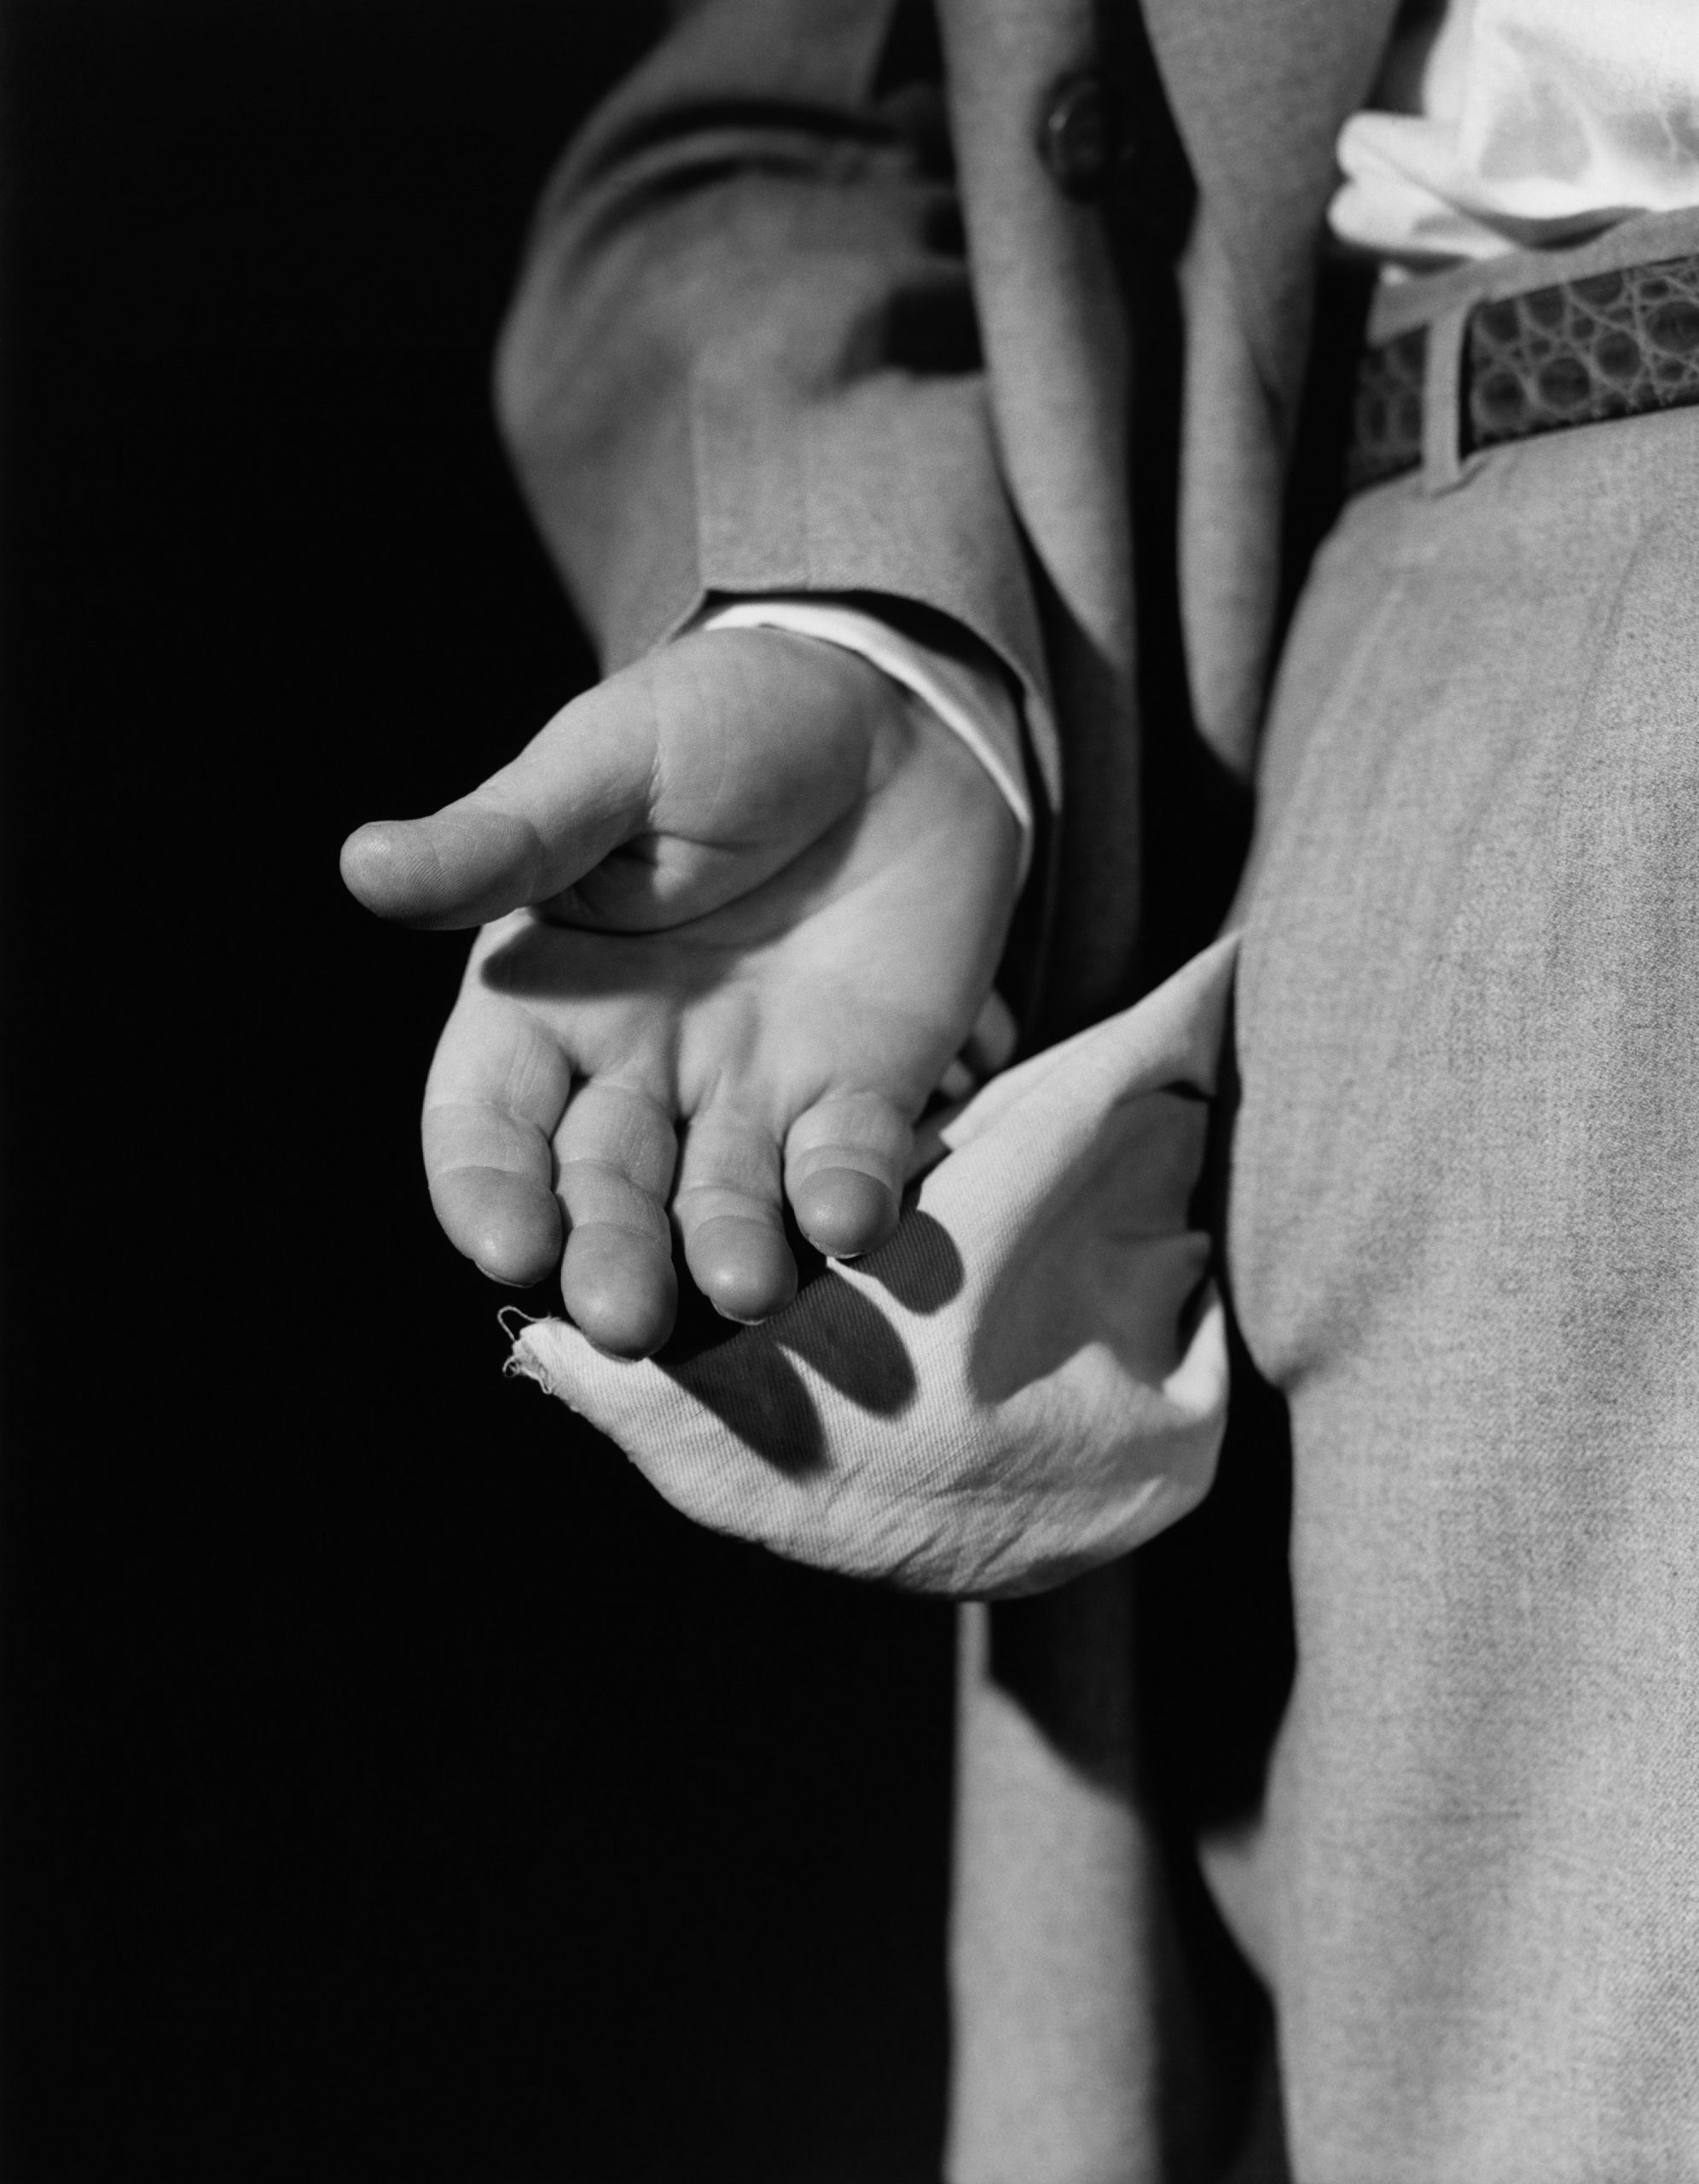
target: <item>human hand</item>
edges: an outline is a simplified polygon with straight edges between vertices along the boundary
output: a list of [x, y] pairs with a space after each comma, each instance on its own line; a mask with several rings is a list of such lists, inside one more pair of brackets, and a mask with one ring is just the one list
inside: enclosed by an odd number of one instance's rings
[[781, 1224], [786, 1196], [804, 1236], [831, 1257], [873, 1249], [894, 1227], [914, 1118], [972, 1029], [988, 996], [1012, 906], [1019, 845], [1012, 816], [981, 764], [958, 739], [878, 671], [847, 650], [786, 633], [722, 631], [683, 638], [564, 707], [513, 763], [432, 818], [362, 827], [342, 852], [346, 884], [378, 914], [426, 927], [484, 924], [429, 1076], [422, 1129], [432, 1201], [450, 1240], [497, 1281], [531, 1284], [560, 1262], [565, 1308], [592, 1343], [621, 1356], [645, 1356], [666, 1339], [676, 1310], [671, 1223], [696, 1285], [728, 1317], [758, 1321], [790, 1301], [797, 1277]]
[[1131, 1549], [1186, 1513], [1209, 1490], [1224, 1427], [1228, 1385], [1224, 1311], [1208, 1281], [1209, 1238], [1190, 1224], [1225, 1040], [1237, 940], [1219, 941], [1137, 1006], [1000, 1076], [943, 1130], [949, 1156], [927, 1175], [892, 1240], [852, 1266], [834, 1266], [772, 1320], [678, 1365], [609, 1360], [559, 1319], [517, 1327], [511, 1368], [534, 1379], [617, 1443], [666, 1500], [695, 1521], [815, 1566], [954, 1596], [1005, 1597], [1054, 1586]]

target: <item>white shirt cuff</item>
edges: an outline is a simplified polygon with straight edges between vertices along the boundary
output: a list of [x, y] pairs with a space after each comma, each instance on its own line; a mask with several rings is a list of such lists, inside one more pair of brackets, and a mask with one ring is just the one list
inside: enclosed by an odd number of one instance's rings
[[992, 666], [977, 667], [905, 636], [877, 617], [833, 601], [797, 597], [763, 597], [736, 601], [711, 609], [693, 626], [699, 630], [767, 628], [812, 636], [857, 653], [878, 668], [925, 706], [974, 753], [1006, 801], [1020, 829], [1019, 883], [1025, 882], [1033, 852], [1034, 818], [1023, 762], [1022, 724], [1015, 700], [1002, 676]]

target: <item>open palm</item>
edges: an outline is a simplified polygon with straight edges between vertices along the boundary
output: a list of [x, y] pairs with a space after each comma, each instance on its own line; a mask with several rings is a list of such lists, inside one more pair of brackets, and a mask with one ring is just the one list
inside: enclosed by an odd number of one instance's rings
[[881, 1242], [893, 1227], [914, 1117], [973, 1026], [987, 996], [1012, 902], [1018, 843], [1007, 807], [974, 757], [877, 670], [841, 649], [785, 634], [723, 631], [681, 641], [567, 706], [510, 768], [433, 819], [364, 828], [344, 851], [348, 884], [375, 910], [422, 924], [486, 924], [430, 1072], [423, 1130], [433, 1202], [449, 1236], [497, 1280], [535, 1281], [560, 1258], [566, 1310], [594, 1342], [618, 1354], [644, 1355], [666, 1339], [675, 1310], [674, 1223], [697, 1286], [730, 1317], [759, 1320], [787, 1303], [796, 1283], [780, 1212], [786, 1196], [804, 1234], [828, 1254], [855, 1254]]

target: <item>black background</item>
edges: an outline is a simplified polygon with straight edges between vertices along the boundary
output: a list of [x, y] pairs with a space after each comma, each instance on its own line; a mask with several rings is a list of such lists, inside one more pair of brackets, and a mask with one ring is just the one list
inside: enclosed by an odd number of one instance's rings
[[530, 203], [574, 119], [654, 32], [653, 8], [484, 0], [12, 0], [6, 10], [5, 442], [6, 1696], [5, 2177], [850, 2180], [935, 2176], [944, 2046], [941, 1971], [950, 1676], [948, 1611], [804, 1575], [692, 1532], [536, 1388], [502, 1380], [500, 1301], [436, 1234], [416, 1168], [416, 1104], [464, 944], [381, 930], [340, 892], [337, 843], [362, 817], [431, 809], [513, 750], [590, 671], [587, 654], [509, 485], [488, 415], [488, 355]]

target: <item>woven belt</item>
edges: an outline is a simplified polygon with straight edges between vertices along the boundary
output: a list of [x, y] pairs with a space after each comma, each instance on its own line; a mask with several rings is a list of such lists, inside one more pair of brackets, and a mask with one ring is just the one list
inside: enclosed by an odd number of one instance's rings
[[[1461, 453], [1549, 431], [1699, 403], [1699, 256], [1690, 255], [1581, 277], [1476, 305], [1466, 320], [1462, 362]], [[1416, 467], [1422, 462], [1427, 328], [1418, 327], [1365, 352], [1359, 371], [1346, 484], [1353, 492]]]

